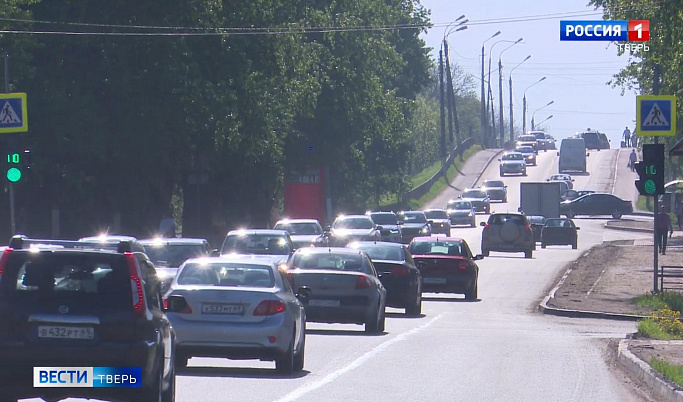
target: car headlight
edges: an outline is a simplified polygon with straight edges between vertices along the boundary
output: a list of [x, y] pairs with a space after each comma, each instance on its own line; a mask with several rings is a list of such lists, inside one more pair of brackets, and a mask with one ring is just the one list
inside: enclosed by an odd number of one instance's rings
[[390, 233], [393, 234], [398, 234], [399, 232], [399, 230], [397, 229], [390, 229]]
[[429, 232], [429, 228], [430, 227], [426, 226], [422, 228], [420, 232], [421, 233], [425, 234]]
[[469, 217], [473, 216], [472, 212], [469, 212], [467, 216]]

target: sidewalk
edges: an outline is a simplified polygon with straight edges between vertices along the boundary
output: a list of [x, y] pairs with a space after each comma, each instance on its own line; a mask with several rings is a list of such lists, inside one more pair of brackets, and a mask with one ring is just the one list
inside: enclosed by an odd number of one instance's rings
[[[571, 264], [558, 284], [538, 307], [543, 313], [563, 316], [601, 318], [627, 320], [637, 320], [649, 315], [652, 311], [637, 306], [633, 299], [652, 291], [654, 286], [653, 258], [654, 248], [652, 239], [608, 242], [595, 246]], [[675, 401], [683, 401], [683, 391], [676, 385], [664, 379], [653, 371], [648, 363], [652, 357], [662, 358], [673, 364], [683, 364], [683, 341], [661, 341], [646, 339], [626, 339], [620, 342], [618, 354], [618, 362], [623, 368], [648, 385], [658, 400]], [[675, 232], [668, 245], [666, 255], [658, 255], [660, 265], [683, 265], [683, 233]], [[652, 221], [625, 220], [611, 221], [606, 224], [609, 229], [647, 231], [652, 232]]]
[[497, 160], [498, 156], [504, 150], [500, 149], [487, 149], [478, 152], [470, 157], [462, 167], [456, 176], [451, 182], [449, 187], [447, 188], [433, 200], [422, 206], [421, 209], [440, 208], [444, 208], [449, 200], [456, 198], [466, 188], [474, 187], [479, 180], [481, 175], [492, 162]]

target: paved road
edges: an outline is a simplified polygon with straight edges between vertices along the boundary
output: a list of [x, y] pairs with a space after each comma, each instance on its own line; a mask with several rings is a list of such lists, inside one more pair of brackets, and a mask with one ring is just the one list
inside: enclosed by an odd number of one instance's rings
[[[536, 250], [533, 259], [524, 259], [522, 253], [495, 253], [480, 262], [479, 301], [466, 303], [461, 296], [426, 294], [421, 318], [406, 318], [397, 310], [389, 309], [385, 335], [365, 336], [361, 326], [351, 325], [309, 323], [307, 336], [306, 371], [296, 378], [281, 378], [275, 375], [273, 362], [238, 362], [219, 359], [191, 359], [189, 369], [178, 377], [177, 401], [346, 401], [355, 400], [392, 401], [440, 401], [451, 400], [474, 401], [635, 401], [639, 400], [604, 361], [605, 339], [620, 339], [636, 328], [634, 323], [594, 320], [578, 320], [540, 315], [536, 311], [539, 301], [554, 286], [563, 266], [593, 245], [613, 236], [615, 231], [603, 231], [604, 219], [576, 219], [581, 228], [578, 251], [564, 246]], [[612, 182], [617, 150], [591, 152], [588, 165], [592, 174], [575, 178], [575, 188], [601, 190]], [[509, 203], [495, 205], [494, 210], [517, 211], [520, 181], [543, 180], [557, 169], [557, 155], [551, 151], [539, 154], [539, 166], [529, 168], [529, 177], [505, 177], [509, 190]], [[481, 227], [454, 230], [453, 234], [465, 238], [475, 252], [479, 252]], [[482, 177], [498, 177], [498, 164], [494, 163], [483, 172]]]

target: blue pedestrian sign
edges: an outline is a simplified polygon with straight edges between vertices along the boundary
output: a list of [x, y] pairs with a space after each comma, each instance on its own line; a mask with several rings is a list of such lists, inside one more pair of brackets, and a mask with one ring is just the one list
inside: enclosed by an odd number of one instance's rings
[[0, 133], [9, 133], [24, 132], [28, 131], [27, 107], [26, 100], [26, 93], [5, 93], [0, 95]]
[[637, 117], [636, 131], [638, 136], [674, 136], [676, 132], [676, 97], [669, 95], [641, 95], [637, 97], [637, 109], [636, 113]]

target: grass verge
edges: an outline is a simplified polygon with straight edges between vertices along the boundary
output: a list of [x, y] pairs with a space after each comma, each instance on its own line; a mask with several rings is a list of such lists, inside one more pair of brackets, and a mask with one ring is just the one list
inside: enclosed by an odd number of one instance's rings
[[653, 357], [649, 363], [651, 367], [664, 376], [670, 380], [674, 382], [680, 386], [683, 386], [683, 365], [673, 365], [667, 362], [666, 360]]
[[636, 205], [637, 210], [653, 212], [653, 203], [651, 199], [649, 205], [647, 201], [648, 196], [639, 195], [637, 200]]
[[437, 161], [432, 165], [424, 169], [410, 178], [410, 189], [414, 188], [430, 179], [433, 175], [439, 171], [441, 167], [441, 161]]
[[639, 321], [637, 328], [639, 337], [662, 340], [679, 340], [683, 339], [680, 335], [673, 334], [667, 331], [655, 320], [651, 318], [647, 318]]
[[675, 292], [659, 292], [661, 293], [647, 294], [636, 298], [635, 302], [639, 307], [648, 308], [654, 311], [660, 310], [666, 308], [677, 311], [683, 311], [683, 294]]

